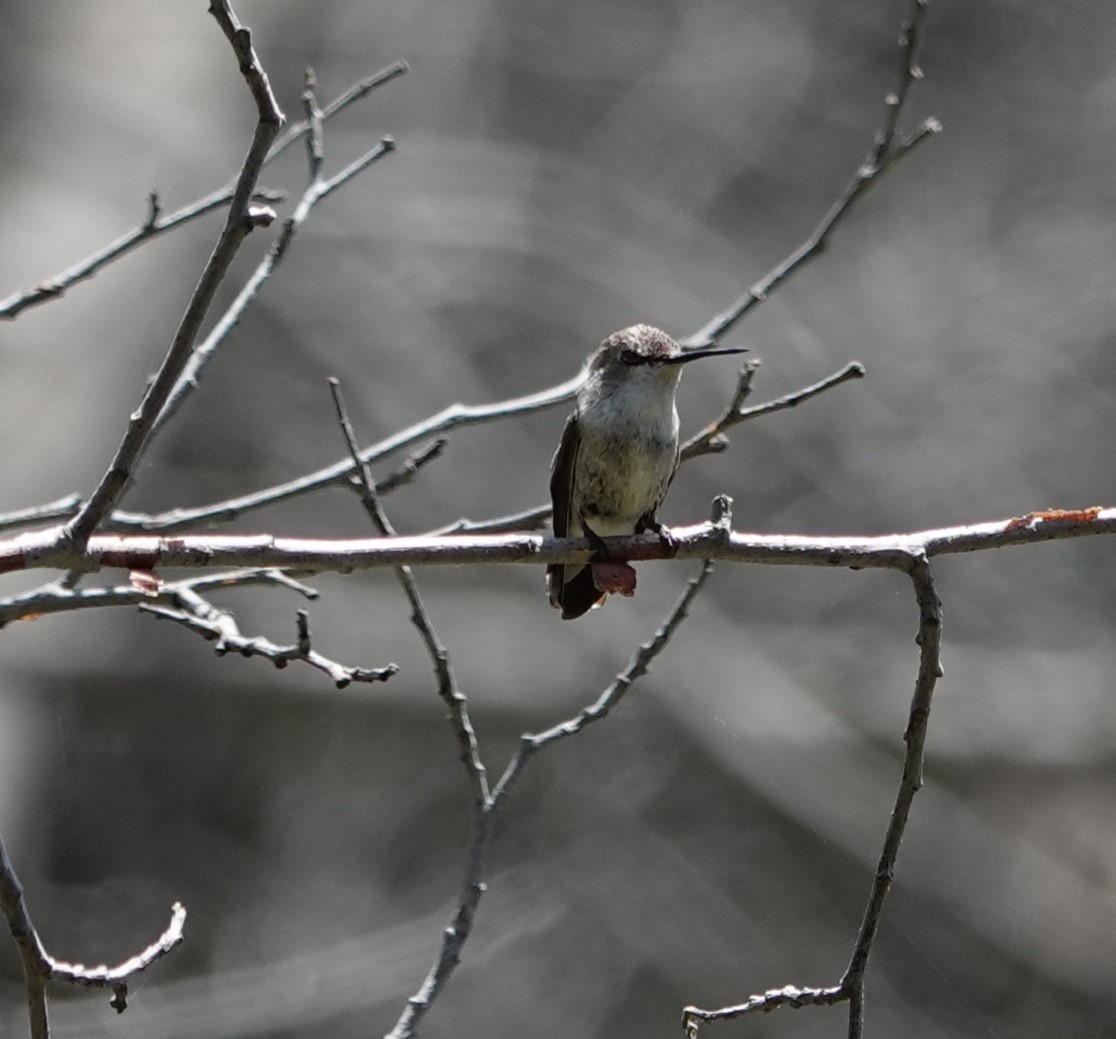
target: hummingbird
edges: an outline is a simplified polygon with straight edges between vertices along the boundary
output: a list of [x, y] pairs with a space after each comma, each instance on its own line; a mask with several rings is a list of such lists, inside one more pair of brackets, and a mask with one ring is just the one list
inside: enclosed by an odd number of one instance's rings
[[610, 334], [587, 360], [585, 380], [578, 392], [575, 409], [567, 420], [552, 463], [550, 487], [555, 538], [588, 538], [598, 558], [586, 564], [550, 564], [547, 568], [547, 588], [551, 605], [562, 610], [562, 619], [575, 619], [603, 602], [610, 591], [633, 595], [636, 572], [624, 562], [608, 561], [604, 537], [654, 532], [667, 537], [656, 515], [679, 463], [679, 420], [675, 399], [683, 364], [704, 357], [745, 352], [743, 348], [712, 348], [683, 350], [673, 338], [658, 328], [640, 324]]

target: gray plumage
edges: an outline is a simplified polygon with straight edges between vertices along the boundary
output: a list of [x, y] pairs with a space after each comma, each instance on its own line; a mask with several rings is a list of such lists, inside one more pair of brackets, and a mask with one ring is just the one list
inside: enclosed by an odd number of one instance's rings
[[[586, 379], [578, 394], [575, 410], [568, 418], [552, 464], [551, 483], [554, 534], [558, 537], [598, 539], [662, 529], [655, 517], [678, 465], [679, 425], [675, 396], [684, 362], [716, 354], [742, 352], [734, 348], [685, 351], [664, 331], [647, 325], [636, 325], [610, 335], [588, 359]], [[596, 587], [591, 566], [583, 564], [553, 564], [547, 567], [547, 586], [551, 605], [561, 608], [564, 620], [581, 616], [608, 595]]]

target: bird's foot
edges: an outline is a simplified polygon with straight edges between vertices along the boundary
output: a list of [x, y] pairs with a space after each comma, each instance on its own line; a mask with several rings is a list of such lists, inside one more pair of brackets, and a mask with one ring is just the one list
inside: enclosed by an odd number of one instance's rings
[[679, 543], [667, 527], [655, 519], [651, 518], [645, 521], [645, 529], [656, 534], [664, 550], [665, 558], [672, 558], [677, 554]]
[[583, 521], [582, 526], [587, 540], [589, 541], [593, 554], [591, 558], [594, 561], [600, 560], [601, 561], [607, 560], [608, 556], [608, 547], [607, 542], [590, 528]]

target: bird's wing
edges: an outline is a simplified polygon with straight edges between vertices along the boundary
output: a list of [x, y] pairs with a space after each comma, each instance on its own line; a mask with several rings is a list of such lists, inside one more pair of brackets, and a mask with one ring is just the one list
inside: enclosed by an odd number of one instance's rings
[[561, 440], [552, 462], [550, 487], [553, 514], [552, 519], [554, 535], [559, 538], [566, 537], [569, 533], [571, 517], [570, 512], [573, 476], [575, 468], [578, 448], [581, 439], [578, 434], [577, 415], [575, 411], [569, 416], [563, 430]]

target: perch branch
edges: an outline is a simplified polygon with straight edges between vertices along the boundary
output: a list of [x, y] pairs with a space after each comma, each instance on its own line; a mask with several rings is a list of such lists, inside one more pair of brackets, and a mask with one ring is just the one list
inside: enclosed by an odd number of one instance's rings
[[[553, 538], [531, 533], [436, 537], [404, 537], [332, 540], [275, 537], [271, 535], [95, 535], [81, 553], [65, 538], [65, 528], [55, 527], [0, 541], [0, 573], [43, 568], [93, 571], [108, 567], [142, 571], [158, 568], [265, 567], [310, 573], [424, 565], [585, 563], [594, 548], [587, 540]], [[938, 556], [1069, 538], [1116, 533], [1116, 508], [1095, 508], [1042, 510], [1006, 520], [901, 534], [855, 537], [755, 534], [730, 531], [711, 523], [671, 528], [673, 546], [666, 546], [656, 535], [646, 534], [604, 539], [614, 557], [632, 561], [666, 558], [705, 558], [742, 563], [907, 569], [912, 555]]]

